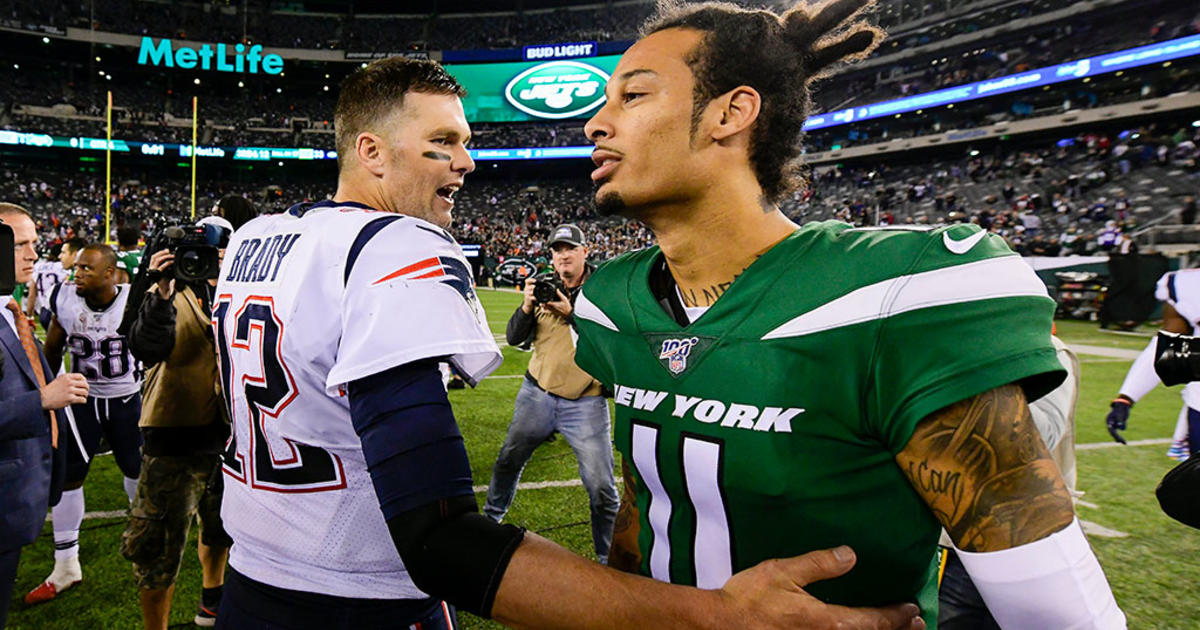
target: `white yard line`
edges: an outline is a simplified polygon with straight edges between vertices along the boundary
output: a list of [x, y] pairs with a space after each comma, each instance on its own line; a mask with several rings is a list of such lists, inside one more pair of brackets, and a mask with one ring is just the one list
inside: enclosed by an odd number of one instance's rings
[[1140, 350], [1136, 350], [1072, 343], [1066, 344], [1078, 354], [1131, 360], [1136, 359], [1141, 352]]
[[[1076, 450], [1092, 450], [1126, 446], [1113, 441], [1111, 442], [1076, 444]], [[1136, 446], [1157, 445], [1170, 444], [1173, 440], [1169, 438], [1157, 438], [1155, 439], [1149, 439], [1129, 441], [1127, 446]]]

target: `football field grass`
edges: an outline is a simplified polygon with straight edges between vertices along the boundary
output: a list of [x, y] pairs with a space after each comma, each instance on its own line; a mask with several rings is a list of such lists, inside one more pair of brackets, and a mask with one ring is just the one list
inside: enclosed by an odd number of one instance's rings
[[[1102, 527], [1107, 536], [1089, 536], [1132, 629], [1197, 630], [1200, 626], [1200, 533], [1162, 515], [1152, 491], [1173, 462], [1165, 457], [1166, 443], [1115, 446], [1104, 428], [1104, 417], [1132, 359], [1082, 354], [1082, 384], [1076, 416], [1080, 490], [1085, 492], [1078, 510], [1080, 518]], [[130, 565], [117, 553], [126, 505], [119, 474], [111, 456], [98, 457], [85, 487], [88, 515], [80, 535], [84, 582], [49, 603], [28, 608], [20, 598], [43, 579], [52, 567], [53, 541], [49, 523], [38, 541], [24, 550], [7, 627], [16, 630], [86, 629], [130, 629], [142, 627]], [[530, 354], [503, 345], [503, 333], [508, 317], [520, 301], [516, 293], [482, 290], [480, 294], [506, 362], [476, 389], [449, 392], [469, 453], [477, 489], [485, 488], [512, 413], [512, 405]], [[586, 493], [579, 484], [574, 456], [562, 439], [540, 446], [524, 472], [520, 489], [507, 519], [554, 540], [583, 555], [592, 557]], [[1134, 407], [1126, 437], [1131, 441], [1170, 438], [1180, 406], [1179, 388], [1157, 388]], [[1142, 336], [1102, 332], [1092, 322], [1059, 322], [1058, 335], [1070, 344], [1138, 352], [1147, 342], [1152, 328], [1142, 328]], [[189, 628], [200, 594], [200, 572], [195, 553], [194, 531], [180, 573], [171, 616], [171, 628]], [[500, 628], [497, 624], [464, 613], [459, 616], [464, 628]], [[963, 340], [963, 348], [969, 350], [971, 340]], [[484, 493], [476, 494], [482, 505]]]

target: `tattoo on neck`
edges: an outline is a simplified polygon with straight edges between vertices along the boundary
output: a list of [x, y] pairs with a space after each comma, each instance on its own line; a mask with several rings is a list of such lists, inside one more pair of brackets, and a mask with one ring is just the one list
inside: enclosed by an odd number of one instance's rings
[[427, 151], [422, 154], [422, 157], [429, 159], [440, 161], [452, 161], [452, 156], [448, 154], [439, 152], [431, 151]]
[[[684, 307], [708, 307], [714, 304], [744, 272], [748, 266], [736, 274], [730, 281], [721, 283], [697, 290], [693, 289], [689, 289], [685, 290], [680, 286], [680, 292]], [[755, 254], [755, 260], [761, 257], [762, 254]]]

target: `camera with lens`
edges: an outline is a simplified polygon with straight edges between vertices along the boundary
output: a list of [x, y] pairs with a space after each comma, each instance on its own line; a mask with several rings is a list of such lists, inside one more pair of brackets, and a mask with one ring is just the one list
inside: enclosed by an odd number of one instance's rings
[[173, 264], [176, 279], [182, 282], [193, 284], [201, 283], [219, 277], [220, 265], [219, 249], [228, 245], [229, 231], [217, 225], [207, 225], [178, 225], [165, 228], [153, 236], [146, 251], [152, 253], [164, 249], [169, 250], [175, 257]]
[[546, 274], [536, 278], [533, 290], [533, 296], [536, 302], [541, 304], [558, 301], [558, 291], [562, 291], [565, 295], [567, 292], [565, 286], [556, 274]]

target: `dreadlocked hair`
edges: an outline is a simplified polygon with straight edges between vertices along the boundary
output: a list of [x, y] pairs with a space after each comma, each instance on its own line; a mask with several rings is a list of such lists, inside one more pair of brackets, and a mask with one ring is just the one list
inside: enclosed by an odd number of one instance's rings
[[801, 159], [802, 126], [811, 111], [811, 84], [829, 75], [834, 66], [842, 62], [862, 59], [884, 40], [884, 31], [862, 19], [861, 15], [874, 5], [875, 0], [830, 0], [812, 5], [798, 4], [780, 15], [767, 10], [745, 9], [726, 2], [685, 4], [679, 0], [660, 0], [656, 12], [642, 27], [642, 37], [673, 27], [701, 31], [704, 38], [686, 60], [695, 77], [691, 128], [694, 135], [707, 103], [741, 85], [752, 87], [761, 95], [760, 113], [750, 135], [750, 161], [767, 201], [773, 202], [805, 184]]

